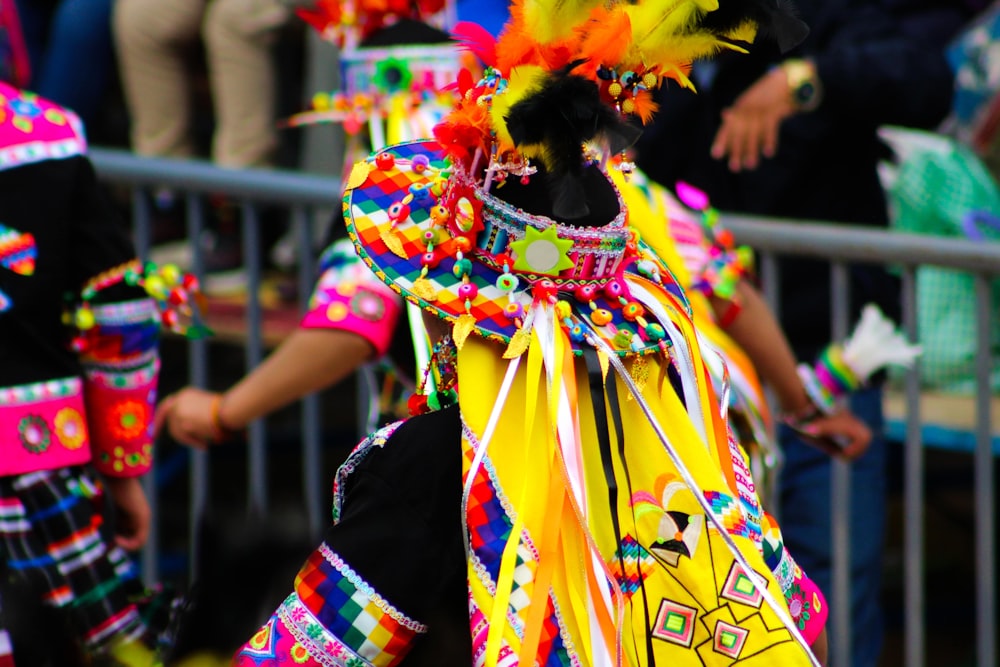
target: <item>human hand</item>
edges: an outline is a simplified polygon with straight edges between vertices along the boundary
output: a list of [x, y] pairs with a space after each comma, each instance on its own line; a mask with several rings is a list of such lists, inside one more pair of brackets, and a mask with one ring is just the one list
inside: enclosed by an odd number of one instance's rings
[[728, 157], [728, 168], [733, 172], [756, 169], [762, 157], [772, 157], [777, 153], [780, 124], [796, 111], [790, 95], [787, 75], [783, 68], [777, 66], [760, 78], [737, 98], [733, 105], [722, 111], [722, 124], [715, 137], [711, 149], [711, 157], [722, 160]]
[[154, 438], [158, 436], [165, 425], [169, 433], [176, 441], [198, 449], [204, 449], [212, 443], [220, 439], [221, 435], [213, 415], [213, 402], [218, 400], [218, 394], [194, 387], [187, 387], [164, 398], [157, 407], [154, 418]]
[[790, 425], [798, 435], [810, 444], [821, 448], [832, 456], [849, 460], [857, 459], [868, 449], [872, 436], [870, 429], [849, 410], [842, 410], [829, 415], [821, 415], [804, 424]]
[[116, 508], [115, 540], [117, 545], [129, 551], [138, 550], [144, 545], [148, 537], [151, 523], [151, 510], [139, 478], [135, 477], [105, 477], [104, 484]]

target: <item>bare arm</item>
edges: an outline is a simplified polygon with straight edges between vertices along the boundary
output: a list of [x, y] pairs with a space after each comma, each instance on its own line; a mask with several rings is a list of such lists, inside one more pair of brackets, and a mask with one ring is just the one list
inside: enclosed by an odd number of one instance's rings
[[[797, 372], [797, 363], [788, 341], [770, 308], [756, 289], [744, 281], [737, 284], [736, 298], [742, 307], [737, 316], [729, 321], [726, 331], [751, 359], [762, 378], [775, 392], [783, 414], [800, 417], [813, 412], [814, 407]], [[811, 416], [800, 425], [803, 439], [834, 438], [837, 444], [824, 448], [850, 459], [856, 458], [865, 452], [871, 440], [871, 431], [848, 410], [840, 410], [831, 415]], [[721, 319], [733, 302], [712, 296], [710, 300], [717, 317]]]
[[251, 422], [308, 394], [332, 385], [349, 375], [373, 355], [372, 345], [361, 336], [343, 330], [298, 328], [256, 368], [222, 395], [192, 387], [187, 387], [164, 399], [156, 411], [156, 433], [165, 425], [173, 437], [180, 442], [202, 448], [219, 437], [220, 425], [227, 430], [240, 430]]
[[[737, 286], [736, 299], [743, 306], [739, 314], [726, 329], [726, 333], [742, 348], [751, 359], [762, 378], [776, 394], [782, 411], [791, 414], [798, 414], [810, 407], [810, 401], [796, 371], [797, 362], [782, 330], [770, 308], [756, 289], [744, 281], [740, 281]], [[713, 296], [709, 299], [714, 310], [719, 317], [730, 307], [730, 301]]]

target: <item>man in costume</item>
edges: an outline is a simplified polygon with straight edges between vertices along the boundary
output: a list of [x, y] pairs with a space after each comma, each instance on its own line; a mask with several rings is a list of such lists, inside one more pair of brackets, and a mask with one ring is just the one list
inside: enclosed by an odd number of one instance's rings
[[[89, 161], [81, 125], [75, 114], [31, 93], [0, 82], [0, 566], [4, 571], [4, 589], [0, 603], [0, 665], [11, 666], [23, 636], [8, 638], [5, 628], [24, 626], [34, 606], [53, 607], [74, 636], [81, 656], [118, 665], [151, 665], [157, 630], [147, 613], [153, 610], [126, 552], [143, 546], [151, 517], [140, 480], [152, 464], [151, 426], [159, 364], [157, 343], [161, 322], [184, 322], [189, 283], [173, 269], [145, 272], [134, 254], [127, 230], [104, 199]], [[50, 647], [58, 633], [50, 627], [42, 641]], [[108, 514], [106, 493], [116, 512]]]
[[411, 402], [418, 416], [366, 439], [340, 469], [335, 494], [335, 525], [298, 574], [294, 592], [236, 655], [237, 665], [275, 665], [291, 659], [306, 665], [725, 664], [818, 664], [808, 646], [824, 652], [826, 602], [783, 548], [777, 526], [761, 510], [745, 458], [730, 432], [708, 374], [683, 290], [633, 228], [616, 187], [581, 147], [594, 140], [617, 154], [635, 138], [635, 130], [619, 114], [648, 109], [648, 90], [666, 77], [687, 83], [686, 63], [725, 48], [742, 49], [762, 24], [787, 42], [800, 38], [805, 27], [775, 7], [729, 2], [714, 10], [695, 3], [516, 3], [500, 42], [481, 40], [473, 47], [489, 66], [482, 81], [463, 74], [457, 83], [462, 102], [435, 130], [436, 139], [393, 146], [356, 165], [348, 178], [344, 212], [359, 254], [391, 288], [451, 325], [450, 341], [435, 354], [439, 382]]

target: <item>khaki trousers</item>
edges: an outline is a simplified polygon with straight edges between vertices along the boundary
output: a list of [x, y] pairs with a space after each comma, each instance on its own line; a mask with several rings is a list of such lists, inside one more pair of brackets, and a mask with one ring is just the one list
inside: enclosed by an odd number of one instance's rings
[[276, 73], [272, 50], [279, 29], [288, 19], [291, 13], [276, 0], [116, 0], [113, 24], [123, 87], [132, 122], [131, 133], [133, 150], [144, 156], [187, 157], [193, 155], [190, 57], [199, 36], [204, 43], [216, 123], [212, 146], [212, 160], [224, 167], [268, 166], [278, 142], [275, 124]]

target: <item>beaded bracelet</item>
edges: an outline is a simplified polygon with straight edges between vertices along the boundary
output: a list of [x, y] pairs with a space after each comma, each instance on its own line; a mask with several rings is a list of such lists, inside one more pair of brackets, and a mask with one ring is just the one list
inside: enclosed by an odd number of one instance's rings
[[210, 417], [211, 423], [215, 432], [213, 440], [216, 442], [223, 442], [229, 439], [235, 435], [237, 431], [228, 427], [222, 422], [221, 413], [223, 394], [215, 394], [212, 399], [210, 407]]

